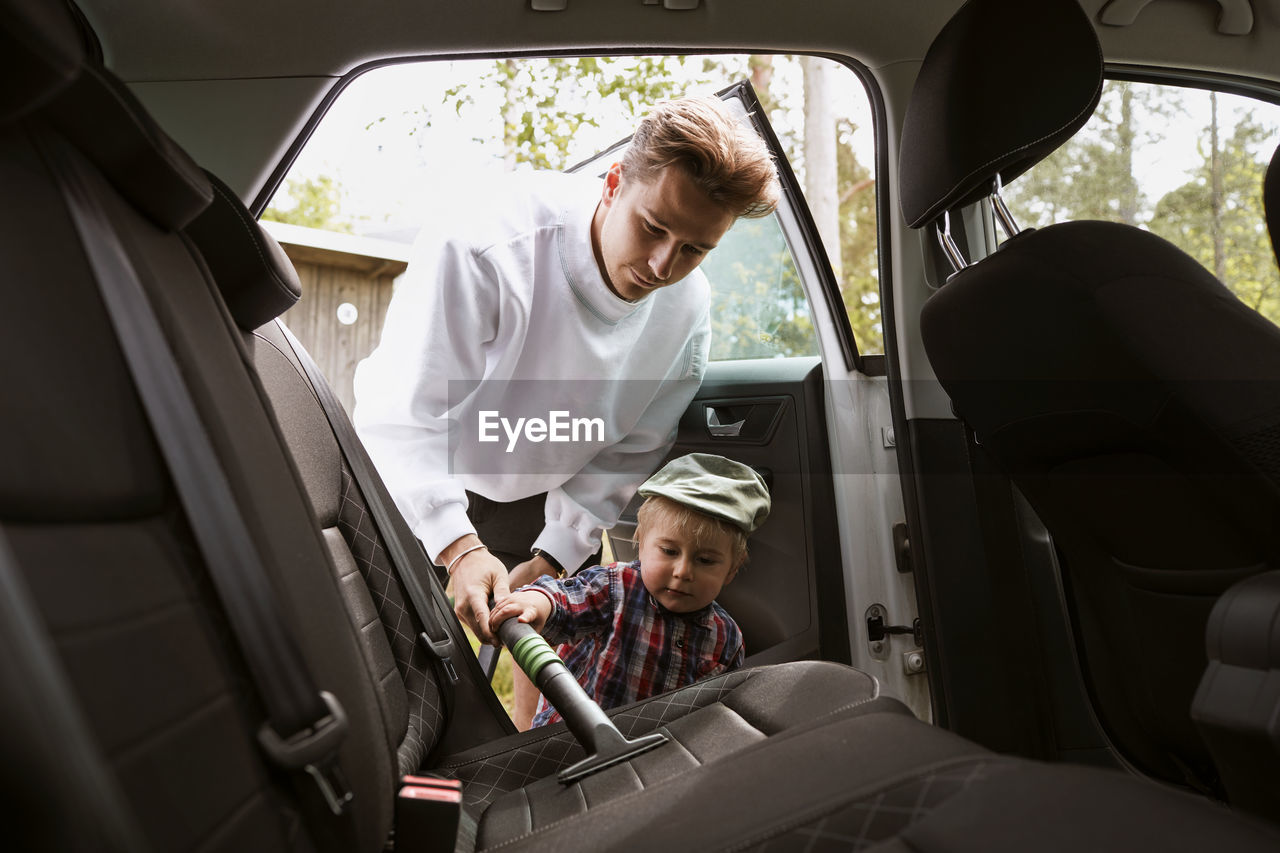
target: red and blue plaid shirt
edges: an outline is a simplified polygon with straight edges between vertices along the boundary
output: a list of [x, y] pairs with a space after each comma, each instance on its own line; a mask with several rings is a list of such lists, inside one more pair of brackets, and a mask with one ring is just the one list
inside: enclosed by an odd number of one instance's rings
[[[536, 589], [550, 597], [554, 607], [541, 632], [550, 644], [562, 644], [555, 650], [589, 695], [607, 710], [691, 684], [697, 680], [737, 668], [744, 662], [742, 632], [726, 611], [715, 602], [695, 612], [680, 615], [661, 606], [643, 586], [639, 561], [593, 567], [562, 580], [544, 576], [526, 589]], [[560, 720], [559, 714], [541, 697], [532, 725], [536, 727]]]

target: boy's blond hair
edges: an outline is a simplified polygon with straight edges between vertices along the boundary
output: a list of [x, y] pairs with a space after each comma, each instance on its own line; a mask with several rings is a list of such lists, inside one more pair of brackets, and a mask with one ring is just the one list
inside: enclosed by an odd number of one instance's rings
[[776, 168], [767, 146], [754, 132], [740, 124], [718, 98], [686, 98], [657, 104], [641, 122], [622, 160], [624, 174], [648, 182], [656, 171], [674, 165], [681, 167], [713, 202], [741, 217], [756, 218], [766, 216], [776, 208], [780, 194]]
[[647, 498], [638, 511], [637, 517], [636, 540], [641, 541], [646, 530], [652, 524], [667, 522], [697, 543], [701, 544], [713, 539], [720, 533], [729, 534], [734, 566], [742, 566], [748, 554], [747, 535], [742, 529], [729, 522], [692, 509], [666, 497], [655, 495]]

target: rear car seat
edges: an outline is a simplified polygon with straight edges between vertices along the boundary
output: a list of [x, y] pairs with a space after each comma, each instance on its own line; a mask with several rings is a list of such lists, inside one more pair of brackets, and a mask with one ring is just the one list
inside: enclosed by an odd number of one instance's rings
[[[0, 36], [7, 87], [0, 99], [0, 237], [11, 305], [0, 320], [0, 378], [9, 390], [0, 460], [0, 569], [7, 606], [0, 687], [5, 699], [0, 795], [13, 807], [3, 826], [23, 849], [381, 850], [390, 833], [396, 780], [407, 770], [436, 770], [463, 779], [480, 849], [626, 850], [847, 848], [922, 849], [1126, 848], [1156, 836], [1167, 849], [1273, 849], [1277, 836], [1208, 805], [1117, 774], [1051, 767], [1002, 757], [914, 719], [855, 669], [814, 662], [743, 671], [614, 712], [628, 735], [666, 724], [678, 742], [565, 788], [546, 776], [577, 757], [562, 727], [490, 739], [494, 718], [465, 713], [463, 686], [447, 725], [433, 668], [414, 658], [412, 615], [361, 519], [360, 501], [307, 390], [273, 327], [245, 336], [289, 304], [292, 273], [246, 218], [247, 245], [193, 222], [216, 201], [243, 215], [152, 123], [120, 83], [86, 57], [77, 31], [61, 5], [4, 0]], [[105, 229], [122, 245], [156, 313], [281, 605], [280, 615], [317, 684], [336, 695], [349, 720], [339, 759], [351, 791], [352, 834], [342, 838], [299, 804], [298, 792], [255, 746], [262, 699], [209, 577], [181, 505], [104, 312], [90, 264], [47, 159], [56, 147], [84, 168]], [[45, 722], [71, 734], [51, 738]]]
[[[360, 487], [381, 489], [380, 483], [356, 484], [290, 340], [275, 321], [254, 330], [252, 342], [255, 363], [337, 563], [352, 567], [343, 574], [353, 615], [365, 631], [368, 658], [376, 663], [387, 708], [418, 706], [417, 718], [406, 723], [398, 710], [391, 730], [405, 739], [398, 745], [400, 773], [421, 772], [425, 767], [463, 781], [467, 807], [476, 818], [493, 799], [555, 773], [584, 756], [563, 724], [497, 739], [466, 731], [489, 721], [471, 717], [452, 726], [452, 742], [436, 749], [443, 709], [438, 702], [417, 703], [417, 682], [424, 678], [435, 689], [415, 638], [420, 629], [371, 519]], [[613, 712], [625, 736], [635, 736], [665, 725], [679, 743], [679, 749], [664, 749], [644, 760], [644, 775], [627, 768], [583, 780], [578, 791], [549, 784], [523, 793], [533, 810], [545, 801], [558, 816], [640, 788], [774, 735], [827, 717], [884, 713], [910, 715], [901, 702], [880, 696], [874, 679], [848, 667], [812, 662], [739, 671]], [[297, 298], [296, 276], [283, 254], [234, 197], [214, 179], [217, 200], [187, 231], [195, 236], [241, 325], [250, 326], [263, 317], [266, 300]], [[373, 610], [379, 611], [382, 632], [369, 630]], [[258, 289], [247, 285], [255, 271], [246, 258], [257, 262]], [[388, 678], [393, 660], [403, 679]], [[478, 668], [467, 667], [466, 676], [481, 678]], [[407, 526], [391, 532], [409, 538]], [[249, 296], [256, 291], [267, 295], [257, 301]], [[491, 705], [486, 712], [506, 716]], [[421, 560], [422, 575], [431, 572]], [[458, 744], [475, 744], [457, 752]]]

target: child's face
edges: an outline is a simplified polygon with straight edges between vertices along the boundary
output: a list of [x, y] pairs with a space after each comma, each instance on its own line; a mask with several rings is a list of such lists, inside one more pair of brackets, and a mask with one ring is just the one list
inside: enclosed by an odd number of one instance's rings
[[645, 530], [640, 543], [640, 557], [642, 578], [648, 592], [668, 610], [680, 613], [694, 612], [710, 604], [720, 592], [721, 588], [732, 580], [738, 569], [734, 559], [731, 534], [718, 530], [712, 538], [696, 542], [688, 535], [669, 523], [657, 520]]

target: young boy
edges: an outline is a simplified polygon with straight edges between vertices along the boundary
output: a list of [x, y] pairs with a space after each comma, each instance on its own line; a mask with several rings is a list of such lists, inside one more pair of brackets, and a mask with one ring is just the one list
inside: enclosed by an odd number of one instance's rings
[[[746, 465], [711, 454], [690, 454], [671, 461], [638, 489], [646, 499], [638, 514], [639, 561], [593, 567], [561, 581], [547, 576], [499, 601], [491, 613], [490, 629], [513, 617], [533, 625], [549, 642], [563, 644], [556, 650], [584, 688], [604, 709], [612, 708], [662, 693], [741, 666], [744, 656], [741, 632], [732, 618], [713, 600], [746, 561], [746, 537], [757, 529], [769, 514], [770, 500], [763, 478]], [[540, 699], [532, 726], [545, 725], [560, 718], [544, 699]]]

